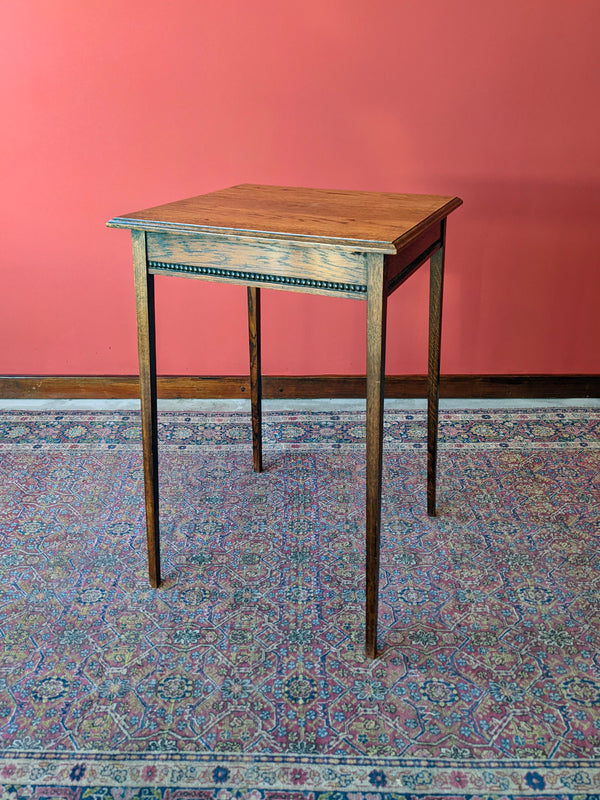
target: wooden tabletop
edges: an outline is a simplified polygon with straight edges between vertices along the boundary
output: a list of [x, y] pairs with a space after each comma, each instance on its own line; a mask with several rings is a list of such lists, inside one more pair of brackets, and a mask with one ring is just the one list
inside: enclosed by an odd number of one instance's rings
[[177, 233], [200, 233], [289, 240], [295, 239], [309, 243], [351, 246], [361, 250], [393, 253], [400, 250], [431, 225], [442, 220], [463, 202], [457, 197], [316, 189], [244, 184], [116, 217], [107, 224], [111, 227]]

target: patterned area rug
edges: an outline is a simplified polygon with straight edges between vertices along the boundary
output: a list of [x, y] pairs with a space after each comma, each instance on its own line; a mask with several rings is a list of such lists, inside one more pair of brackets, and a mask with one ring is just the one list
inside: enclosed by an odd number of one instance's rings
[[589, 797], [600, 792], [600, 409], [542, 409], [538, 410], [449, 411], [441, 413], [438, 518], [425, 515], [425, 413], [386, 412], [379, 657], [371, 662], [364, 658], [364, 415], [356, 412], [265, 414], [265, 473], [252, 473], [249, 415], [162, 413], [159, 423], [164, 587], [153, 591], [147, 583], [139, 420], [135, 412], [0, 412], [0, 721], [2, 798], [115, 798], [293, 800], [389, 800], [401, 797]]

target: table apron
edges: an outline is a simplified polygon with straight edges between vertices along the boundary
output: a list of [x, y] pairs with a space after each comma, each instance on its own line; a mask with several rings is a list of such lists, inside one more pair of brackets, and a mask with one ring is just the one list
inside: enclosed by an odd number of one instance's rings
[[150, 273], [176, 275], [215, 281], [263, 286], [272, 288], [365, 298], [367, 289], [367, 259], [380, 258], [383, 267], [383, 256], [343, 250], [322, 246], [241, 241], [233, 238], [184, 235], [146, 232], [147, 267]]
[[392, 293], [417, 269], [438, 250], [443, 247], [444, 239], [441, 224], [435, 224], [424, 231], [414, 240], [395, 255], [385, 255], [385, 262], [386, 288], [388, 294]]

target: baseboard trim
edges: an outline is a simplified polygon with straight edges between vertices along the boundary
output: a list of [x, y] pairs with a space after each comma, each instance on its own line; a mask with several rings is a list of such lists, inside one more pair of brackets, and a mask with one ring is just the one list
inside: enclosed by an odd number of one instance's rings
[[[443, 375], [440, 379], [440, 396], [448, 398], [487, 398], [491, 399], [530, 398], [600, 398], [600, 375]], [[0, 376], [0, 399], [125, 399], [139, 397], [137, 376], [86, 376]], [[263, 376], [263, 397], [268, 398], [302, 399], [321, 398], [363, 398], [366, 392], [365, 376], [321, 375], [317, 376]], [[175, 398], [236, 399], [250, 396], [249, 379], [245, 376], [198, 377], [186, 376], [158, 376], [157, 389], [159, 398]], [[388, 398], [418, 398], [426, 396], [427, 378], [421, 375], [391, 375], [386, 377], [385, 393]]]

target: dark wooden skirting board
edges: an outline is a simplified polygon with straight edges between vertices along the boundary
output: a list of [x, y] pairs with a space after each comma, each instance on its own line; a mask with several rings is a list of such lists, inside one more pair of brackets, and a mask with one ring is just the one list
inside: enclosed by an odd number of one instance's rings
[[[600, 375], [442, 375], [440, 379], [440, 396], [448, 398], [600, 398]], [[0, 399], [122, 399], [139, 397], [138, 376], [0, 376]], [[364, 376], [327, 375], [323, 376], [262, 376], [263, 398], [305, 399], [316, 398], [365, 398], [366, 384]], [[158, 398], [232, 399], [250, 397], [249, 377], [243, 376], [203, 377], [183, 376], [158, 376]], [[425, 375], [390, 375], [386, 377], [385, 392], [387, 398], [424, 398], [427, 394], [427, 380]]]

